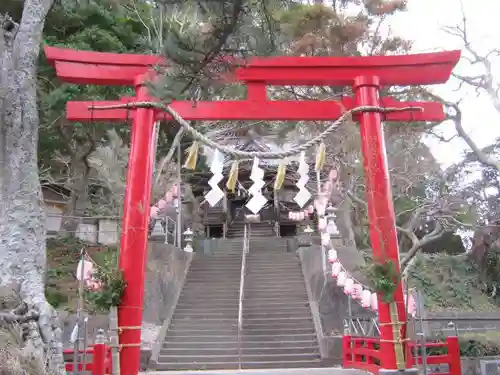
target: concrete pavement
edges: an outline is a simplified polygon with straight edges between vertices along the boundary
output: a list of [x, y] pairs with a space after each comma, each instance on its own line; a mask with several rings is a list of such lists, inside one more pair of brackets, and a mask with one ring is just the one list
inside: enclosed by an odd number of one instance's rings
[[363, 371], [352, 369], [345, 369], [338, 367], [334, 368], [315, 368], [307, 369], [309, 368], [286, 369], [270, 369], [248, 370], [221, 370], [199, 371], [155, 371], [141, 372], [140, 375], [265, 375], [301, 375], [305, 373], [308, 375], [367, 375], [368, 373]]

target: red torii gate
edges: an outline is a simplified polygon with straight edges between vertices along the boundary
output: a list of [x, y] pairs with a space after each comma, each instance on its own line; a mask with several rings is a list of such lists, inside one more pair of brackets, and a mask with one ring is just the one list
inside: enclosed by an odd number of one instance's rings
[[[387, 86], [426, 85], [446, 82], [460, 57], [460, 51], [397, 56], [345, 57], [289, 57], [255, 58], [235, 70], [235, 79], [244, 82], [248, 88], [248, 99], [240, 101], [193, 102], [175, 101], [170, 106], [187, 120], [336, 120], [347, 110], [363, 105], [400, 108], [411, 106], [423, 108], [418, 112], [396, 112], [383, 115], [385, 121], [442, 121], [445, 117], [441, 103], [428, 102], [399, 102], [391, 98], [379, 98], [380, 89]], [[91, 110], [91, 107], [116, 105], [141, 101], [153, 101], [144, 85], [144, 80], [154, 65], [161, 64], [163, 60], [155, 56], [90, 52], [51, 47], [46, 46], [45, 54], [56, 70], [58, 77], [67, 82], [83, 84], [136, 86], [136, 97], [123, 97], [118, 101], [71, 102], [67, 103], [67, 118], [71, 121], [120, 121], [133, 118], [132, 135], [123, 218], [120, 258], [120, 263], [127, 285], [118, 314], [119, 326], [124, 328], [119, 336], [122, 349], [120, 356], [122, 375], [136, 375], [139, 369], [144, 280], [152, 173], [151, 159], [154, 120], [171, 119], [169, 115], [152, 108]], [[365, 172], [371, 243], [375, 257], [393, 261], [399, 270], [399, 254], [392, 197], [387, 166], [381, 113], [368, 112], [355, 116], [359, 120]], [[351, 86], [355, 95], [338, 101], [268, 101], [266, 90], [267, 85], [310, 85]], [[380, 351], [382, 355], [381, 368], [389, 370], [398, 370], [395, 347], [395, 336], [389, 306], [379, 298], [379, 318], [381, 329]], [[402, 286], [398, 285], [394, 295], [398, 322], [407, 322]], [[404, 335], [406, 328], [404, 323], [399, 331]]]

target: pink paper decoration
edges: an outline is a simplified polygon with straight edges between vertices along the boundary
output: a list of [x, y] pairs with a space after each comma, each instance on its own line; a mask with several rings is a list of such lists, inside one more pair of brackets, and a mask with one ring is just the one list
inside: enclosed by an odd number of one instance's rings
[[178, 189], [177, 185], [173, 185], [171, 189], [171, 192], [174, 197], [177, 197], [178, 195]]
[[336, 250], [334, 249], [330, 249], [328, 252], [328, 259], [329, 263], [333, 263], [337, 262], [338, 258], [338, 255]]
[[77, 266], [76, 275], [78, 280], [80, 280], [82, 273], [82, 266], [83, 268], [83, 279], [86, 287], [91, 290], [97, 290], [102, 287], [102, 283], [98, 280], [94, 278], [94, 264], [87, 260], [83, 260], [85, 261], [80, 260]]
[[350, 295], [351, 295], [353, 291], [354, 281], [354, 280], [348, 277], [347, 277], [345, 281], [344, 288], [344, 293]]
[[344, 271], [340, 271], [337, 278], [337, 285], [341, 287], [343, 287], [345, 284], [347, 277], [346, 273]]
[[334, 264], [333, 262], [331, 269], [331, 273], [332, 277], [338, 277], [342, 269], [341, 264], [339, 262], [335, 262]]
[[156, 218], [158, 217], [159, 209], [158, 207], [154, 206], [152, 206], [150, 210], [150, 217], [152, 218]]
[[[93, 263], [87, 260], [82, 261], [81, 259], [78, 263], [76, 272], [76, 276], [78, 280], [81, 280], [82, 274], [82, 270], [83, 272], [83, 280], [87, 280], [91, 279], [94, 271], [93, 270]], [[82, 269], [83, 266], [83, 271]]]
[[376, 293], [372, 293], [371, 297], [371, 301], [370, 306], [373, 311], [378, 311], [378, 298]]
[[329, 247], [331, 243], [330, 235], [327, 233], [321, 233], [321, 245], [325, 247]]
[[288, 219], [291, 220], [292, 220], [292, 215], [293, 217], [292, 212], [288, 212]]
[[167, 203], [171, 203], [173, 199], [172, 191], [171, 193], [170, 191], [166, 193], [165, 198], [164, 198]]
[[163, 199], [162, 199], [157, 203], [157, 207], [161, 210], [161, 209], [165, 209], [167, 206], [167, 202]]
[[324, 231], [326, 229], [327, 223], [325, 218], [320, 218], [318, 221], [318, 228], [320, 231]]
[[[416, 315], [417, 305], [416, 307], [416, 302], [411, 292], [408, 297], [408, 305], [407, 309], [408, 313], [412, 316], [414, 316]], [[405, 302], [406, 300], [406, 295], [405, 297]]]
[[314, 212], [314, 207], [313, 205], [309, 205], [307, 208], [309, 214], [312, 215]]
[[366, 308], [370, 308], [371, 304], [371, 300], [372, 294], [369, 290], [365, 289], [363, 289], [361, 295], [361, 303], [362, 307]]
[[352, 295], [353, 299], [360, 301], [362, 296], [363, 288], [361, 284], [357, 283], [356, 282], [353, 286], [353, 291], [351, 295]]
[[319, 216], [324, 216], [326, 208], [327, 202], [326, 198], [320, 197], [314, 201], [315, 208]]
[[331, 181], [326, 181], [328, 182], [325, 182], [324, 186], [324, 190], [328, 197], [329, 196], [331, 195], [333, 185]]
[[329, 181], [333, 181], [332, 182], [336, 180], [338, 176], [337, 170], [336, 169], [332, 169], [331, 171], [330, 169], [329, 176]]

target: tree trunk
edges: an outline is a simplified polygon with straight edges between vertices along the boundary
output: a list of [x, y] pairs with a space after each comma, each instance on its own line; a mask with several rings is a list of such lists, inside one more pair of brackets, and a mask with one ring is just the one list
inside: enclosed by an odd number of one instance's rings
[[65, 207], [61, 224], [62, 235], [66, 237], [74, 237], [81, 221], [81, 217], [85, 215], [86, 208], [88, 207], [88, 189], [90, 168], [86, 160], [88, 154], [84, 155], [75, 154], [72, 158], [71, 163], [71, 176], [72, 182], [69, 187], [71, 191], [70, 198]]
[[45, 232], [45, 217], [38, 174], [37, 161], [38, 128], [39, 122], [36, 98], [36, 69], [45, 18], [52, 4], [52, 0], [27, 0], [24, 4], [23, 15], [19, 26], [4, 18], [0, 30], [0, 190], [0, 285], [9, 285], [16, 284], [19, 288], [19, 293], [24, 302], [34, 307], [41, 314], [38, 323], [30, 323], [29, 333], [25, 343], [33, 348], [35, 356], [41, 359], [50, 346], [56, 350], [49, 355], [49, 365], [63, 375], [60, 332], [55, 311], [46, 301], [44, 290], [46, 259]]

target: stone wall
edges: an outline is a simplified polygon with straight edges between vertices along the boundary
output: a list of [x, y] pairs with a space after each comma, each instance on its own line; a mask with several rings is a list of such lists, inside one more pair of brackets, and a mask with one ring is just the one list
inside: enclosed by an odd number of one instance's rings
[[[299, 254], [312, 313], [316, 329], [322, 357], [339, 361], [341, 357], [341, 340], [344, 330], [344, 319], [348, 318], [348, 298], [330, 277], [326, 277], [323, 273], [321, 247], [316, 245], [310, 246], [301, 241], [299, 249]], [[363, 317], [369, 320], [375, 315], [364, 309], [358, 303], [352, 303], [351, 306], [353, 316]], [[346, 250], [338, 247], [339, 254]]]
[[[476, 358], [462, 358], [461, 362], [462, 364], [462, 375], [496, 375], [500, 374], [500, 357], [480, 357]], [[488, 366], [488, 370], [494, 369], [491, 371], [487, 371], [484, 373], [481, 372], [481, 361], [498, 361], [499, 365], [496, 369], [492, 365]]]
[[[462, 333], [469, 332], [475, 332], [500, 331], [500, 314], [497, 312], [452, 312], [445, 311], [443, 312], [428, 312], [424, 314], [424, 328], [428, 333], [437, 332], [441, 332], [446, 335], [454, 335], [457, 329], [459, 337]], [[452, 330], [448, 325], [449, 322], [453, 322], [454, 326]]]

